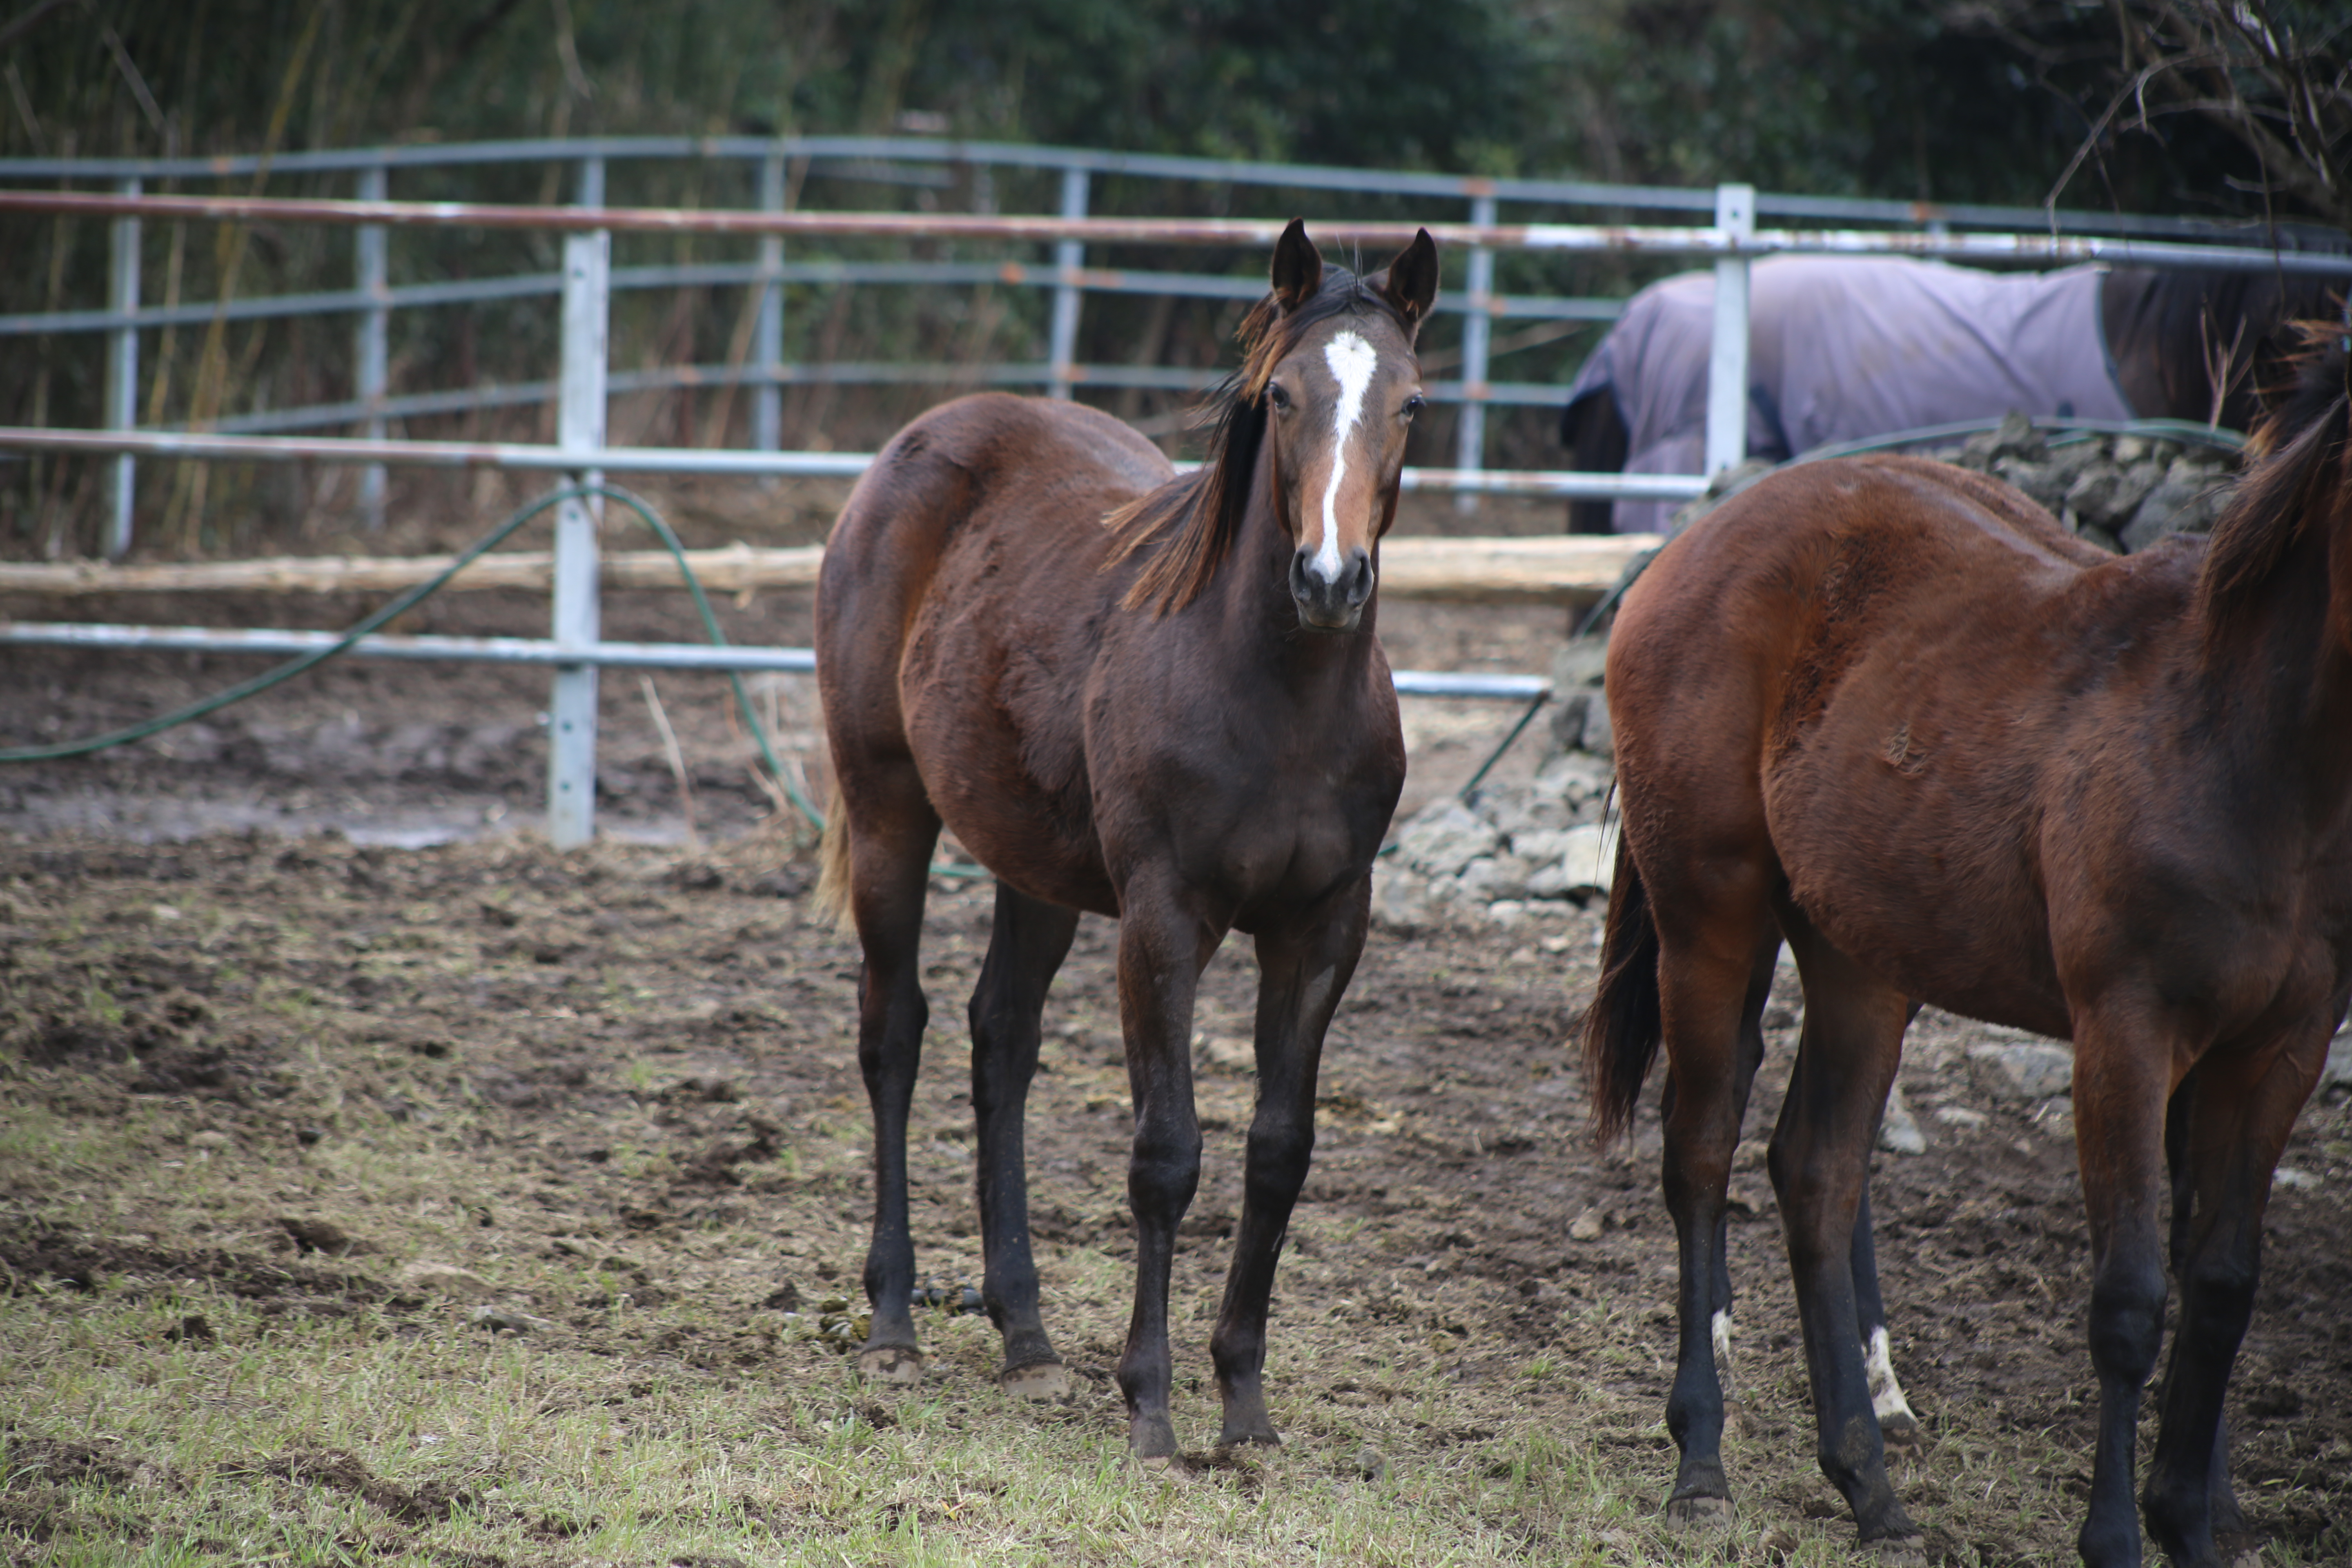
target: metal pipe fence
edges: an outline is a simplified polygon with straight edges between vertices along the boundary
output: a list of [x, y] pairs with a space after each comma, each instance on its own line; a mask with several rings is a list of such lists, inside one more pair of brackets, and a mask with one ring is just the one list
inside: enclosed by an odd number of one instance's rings
[[[614, 161], [685, 160], [744, 163], [757, 169], [759, 212], [783, 213], [792, 165], [822, 176], [935, 188], [955, 184], [958, 170], [1024, 169], [1060, 175], [1060, 216], [1083, 220], [1097, 177], [1466, 202], [1473, 228], [1493, 227], [1499, 202], [1702, 214], [1719, 205], [1707, 192], [1567, 180], [1510, 179], [1119, 153], [1091, 150], [895, 137], [640, 137], [513, 142], [304, 152], [270, 157], [0, 160], [0, 181], [114, 180], [119, 194], [138, 195], [148, 182], [352, 174], [360, 204], [384, 204], [392, 173], [539, 163], [577, 168], [581, 207], [601, 207], [606, 166]], [[620, 268], [610, 279], [614, 289], [744, 286], [759, 290], [751, 363], [638, 370], [611, 382], [621, 392], [751, 386], [751, 446], [761, 451], [781, 447], [781, 390], [789, 384], [973, 384], [970, 368], [945, 364], [793, 365], [782, 360], [782, 289], [790, 283], [949, 286], [995, 283], [1052, 290], [1048, 358], [1042, 363], [990, 366], [982, 384], [1041, 387], [1066, 398], [1080, 385], [1188, 391], [1213, 378], [1173, 367], [1080, 365], [1075, 359], [1082, 297], [1092, 291], [1245, 300], [1258, 292], [1255, 279], [1087, 268], [1084, 236], [1056, 234], [1053, 264], [940, 262], [783, 263], [782, 230], [724, 228], [760, 236], [754, 263]], [[391, 395], [387, 331], [392, 311], [559, 293], [555, 274], [394, 287], [389, 279], [385, 226], [403, 218], [359, 219], [352, 289], [153, 310], [138, 306], [139, 218], [165, 209], [118, 209], [112, 220], [113, 287], [107, 309], [0, 317], [0, 336], [98, 331], [109, 334], [105, 408], [109, 428], [133, 424], [139, 330], [347, 311], [356, 314], [352, 400], [216, 418], [210, 427], [252, 434], [356, 424], [362, 437], [381, 437], [391, 419], [542, 403], [553, 397], [552, 382]], [[1438, 310], [1464, 315], [1462, 375], [1430, 385], [1433, 399], [1459, 405], [1457, 468], [1484, 467], [1486, 408], [1547, 402], [1549, 383], [1495, 383], [1488, 371], [1494, 319], [1612, 320], [1616, 300], [1495, 293], [1492, 247], [1471, 246], [1466, 290], [1440, 296]], [[2210, 223], [2105, 214], [1765, 195], [1750, 202], [1750, 214], [1911, 226], [1938, 234], [1970, 226], [2046, 228], [2049, 233], [2212, 238], [2227, 230]], [[130, 547], [133, 469], [126, 457], [110, 475], [107, 552], [117, 557]], [[358, 490], [364, 518], [381, 525], [384, 473], [367, 468]]]
[[[248, 173], [241, 161], [0, 161], [0, 179], [104, 177], [124, 182], [117, 194], [0, 189], [0, 215], [58, 214], [107, 218], [131, 269], [117, 267], [108, 310], [0, 319], [0, 332], [98, 331], [110, 333], [108, 427], [98, 432], [0, 428], [0, 447], [112, 456], [119, 477], [110, 549], [128, 549], [130, 464], [137, 456], [357, 463], [380, 505], [383, 469], [395, 464], [495, 467], [564, 473], [593, 486], [606, 472], [852, 476], [868, 464], [867, 454], [781, 452], [773, 395], [793, 380], [924, 379], [934, 366], [782, 365], [780, 289], [787, 280], [1008, 282], [1053, 290], [1047, 363], [992, 367], [982, 379], [1071, 395], [1079, 384], [1197, 388], [1212, 373], [1147, 366], [1081, 366], [1074, 360], [1081, 300], [1090, 290], [1255, 299], [1263, 285], [1245, 279], [1087, 267], [1087, 249], [1115, 245], [1270, 247], [1284, 225], [1275, 220], [1103, 217], [1087, 212], [1094, 179], [1115, 174], [1463, 199], [1473, 221], [1425, 225], [1440, 242], [1468, 252], [1468, 288], [1443, 301], [1467, 313], [1461, 378], [1432, 388], [1466, 405], [1454, 469], [1408, 469], [1407, 485], [1461, 492], [1683, 499], [1703, 489], [1706, 477], [1494, 471], [1483, 468], [1483, 407], [1558, 395], [1549, 388], [1498, 386], [1486, 376], [1494, 317], [1606, 320], [1612, 302], [1496, 295], [1492, 263], [1502, 251], [1710, 258], [1718, 280], [1706, 464], [1711, 474], [1742, 458], [1748, 261], [1776, 252], [1917, 255], [2006, 266], [2096, 260], [2352, 275], [2352, 258], [2177, 243], [2186, 226], [2134, 221], [2097, 233], [1957, 233], [1979, 210], [1764, 196], [1738, 184], [1705, 192], [1315, 169], [1033, 149], [842, 138], [788, 142], [726, 139], [526, 143], [290, 155], [271, 163], [276, 173], [352, 171], [362, 176], [358, 201], [144, 195], [142, 181]], [[341, 225], [359, 230], [352, 290], [245, 302], [248, 318], [311, 310], [354, 312], [358, 396], [350, 403], [246, 416], [247, 428], [357, 424], [360, 439], [131, 429], [131, 403], [110, 389], [133, 381], [141, 328], [229, 313], [202, 307], [157, 313], [138, 307], [136, 222], [147, 218]], [[593, 836], [596, 671], [631, 661], [598, 636], [596, 502], [573, 497], [557, 513], [551, 639], [436, 639], [427, 650], [382, 638], [368, 650], [386, 657], [495, 658], [555, 668], [549, 784], [550, 837], [568, 847]], [[562, 299], [561, 365], [552, 382], [392, 397], [383, 383], [383, 322], [397, 307], [551, 293]], [[980, 162], [1060, 171], [1056, 216], [785, 210], [786, 161], [830, 157], [863, 177], [897, 177], [890, 161]], [[674, 287], [691, 280], [756, 287], [758, 363], [611, 373], [606, 341], [614, 287]], [[450, 285], [391, 287], [383, 246], [391, 227], [452, 226], [563, 234], [562, 272]], [[607, 447], [604, 411], [614, 391], [730, 383], [754, 386], [753, 451]], [[723, 155], [761, 160], [759, 210], [607, 207], [606, 158]], [[384, 175], [395, 168], [512, 161], [524, 156], [576, 163], [579, 203], [567, 206], [383, 200]], [[402, 415], [545, 401], [558, 404], [555, 445], [387, 440], [385, 424]], [[1053, 245], [1055, 262], [785, 262], [784, 247], [794, 237]], [[612, 235], [622, 232], [740, 236], [761, 241], [752, 264], [613, 269]], [[1644, 226], [1496, 222], [1501, 200], [1686, 211], [1710, 222]], [[1402, 672], [1401, 692], [1531, 698], [1540, 680]], [[160, 646], [152, 628], [25, 628], [4, 640]], [[1339, 219], [1317, 225], [1325, 243], [1397, 246], [1423, 225]], [[1932, 225], [1928, 231], [1757, 228], [1759, 214]], [[732, 668], [700, 653], [675, 667]], [[301, 637], [301, 633], [189, 634], [193, 637]]]

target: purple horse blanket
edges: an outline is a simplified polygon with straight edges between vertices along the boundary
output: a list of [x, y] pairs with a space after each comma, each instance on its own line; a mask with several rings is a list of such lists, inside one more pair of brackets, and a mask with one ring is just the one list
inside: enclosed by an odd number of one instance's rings
[[[1751, 456], [1781, 461], [1825, 444], [2008, 413], [2108, 419], [2131, 418], [2102, 329], [2099, 291], [2102, 268], [2088, 266], [2045, 273], [1996, 273], [1909, 258], [1780, 256], [1752, 264], [1747, 448]], [[1695, 474], [1702, 470], [1713, 310], [1712, 271], [1675, 275], [1640, 291], [1571, 384], [1569, 404], [1603, 391], [1612, 395], [1629, 435], [1626, 473]], [[1676, 503], [1618, 500], [1612, 513], [1617, 531], [1661, 531]]]

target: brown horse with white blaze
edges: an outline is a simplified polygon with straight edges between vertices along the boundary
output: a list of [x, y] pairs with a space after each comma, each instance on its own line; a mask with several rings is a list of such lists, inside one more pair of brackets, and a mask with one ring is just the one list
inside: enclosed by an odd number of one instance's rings
[[861, 944], [859, 1054], [875, 1120], [876, 1210], [865, 1281], [873, 1313], [860, 1369], [882, 1381], [919, 1377], [904, 1146], [926, 1013], [917, 950], [930, 861], [942, 822], [998, 879], [993, 932], [970, 1011], [985, 1306], [1003, 1339], [1001, 1386], [1017, 1397], [1061, 1398], [1072, 1384], [1045, 1331], [1026, 1216], [1023, 1106], [1038, 1059], [1042, 1005], [1084, 910], [1118, 918], [1118, 983], [1135, 1124], [1129, 1183], [1139, 1251], [1133, 1319], [1118, 1372], [1138, 1458], [1173, 1457], [1167, 1300], [1176, 1228], [1196, 1189], [1202, 1148], [1190, 1066], [1197, 979], [1229, 930], [1253, 934], [1262, 971], [1255, 1037], [1259, 1084], [1233, 1262], [1211, 1346], [1224, 1408], [1221, 1443], [1278, 1442], [1262, 1392], [1265, 1331], [1276, 1258], [1309, 1163], [1320, 1047], [1366, 938], [1370, 869], [1402, 786], [1405, 760], [1391, 677], [1375, 634], [1379, 542], [1393, 519], [1408, 430], [1423, 402], [1413, 341], [1437, 289], [1436, 250], [1424, 231], [1376, 276], [1328, 267], [1296, 221], [1276, 244], [1270, 294], [1243, 323], [1244, 363], [1226, 389], [1208, 461], [1185, 478], [1127, 426], [1077, 405], [982, 394], [932, 410], [894, 437], [854, 492], [831, 534], [816, 599], [818, 671], [836, 779], [824, 890], [846, 902]]
[[1626, 597], [1607, 669], [1624, 822], [1600, 989], [1584, 1030], [1600, 1130], [1622, 1130], [1660, 1042], [1669, 1057], [1664, 1181], [1682, 1261], [1680, 1362], [1667, 1415], [1682, 1454], [1668, 1515], [1687, 1521], [1727, 1512], [1712, 1318], [1729, 1308], [1720, 1249], [1727, 1173], [1761, 1040], [1756, 1023], [1780, 941], [1795, 952], [1805, 995], [1801, 1037], [1769, 1155], [1797, 1289], [1822, 1468], [1849, 1501], [1866, 1542], [1916, 1534], [1888, 1480], [1862, 1353], [1857, 1299], [1877, 1293], [1867, 1252], [1866, 1163], [1909, 1018], [1922, 1003], [2074, 1041], [2077, 1142], [2095, 1267], [2089, 1342], [2101, 1394], [2093, 1485], [2078, 1549], [2094, 1568], [2140, 1562], [2132, 1489], [2138, 1401], [2158, 1358], [2166, 1304], [2164, 1194], [2182, 1305], [2142, 1513], [2175, 1563], [2218, 1564], [2214, 1530], [2239, 1528], [2221, 1430], [2224, 1391], [2252, 1306], [2270, 1175], [2352, 994], [2352, 407], [2340, 345], [2330, 351], [2331, 402], [2305, 430], [2252, 470], [2215, 532], [2117, 559], [2082, 543], [2008, 486], [1943, 465], [1896, 458], [1817, 462], [1769, 477], [1670, 543]]

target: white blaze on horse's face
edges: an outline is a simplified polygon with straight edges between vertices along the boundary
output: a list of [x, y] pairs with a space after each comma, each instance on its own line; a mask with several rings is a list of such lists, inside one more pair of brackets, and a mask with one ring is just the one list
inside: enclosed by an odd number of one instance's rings
[[1348, 468], [1348, 445], [1362, 413], [1379, 355], [1362, 337], [1349, 330], [1338, 332], [1324, 347], [1324, 358], [1338, 384], [1329, 460], [1329, 475], [1321, 498], [1319, 540], [1307, 569], [1324, 583], [1337, 584], [1343, 568], [1339, 546], [1340, 527], [1336, 507]]
[[1355, 628], [1375, 584], [1371, 551], [1386, 527], [1412, 417], [1421, 405], [1417, 365], [1409, 345], [1384, 318], [1340, 317], [1325, 333], [1312, 334], [1278, 367], [1267, 395], [1278, 418], [1276, 437], [1295, 552], [1288, 575], [1301, 625], [1314, 630], [1344, 631]]

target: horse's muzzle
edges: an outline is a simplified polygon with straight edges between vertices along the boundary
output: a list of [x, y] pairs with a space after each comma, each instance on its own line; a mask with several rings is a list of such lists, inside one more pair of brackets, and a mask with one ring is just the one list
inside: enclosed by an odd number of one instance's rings
[[1326, 579], [1313, 570], [1314, 552], [1302, 548], [1294, 553], [1288, 581], [1301, 625], [1314, 630], [1349, 631], [1356, 627], [1374, 584], [1374, 570], [1368, 552], [1359, 547], [1343, 563], [1336, 578]]

